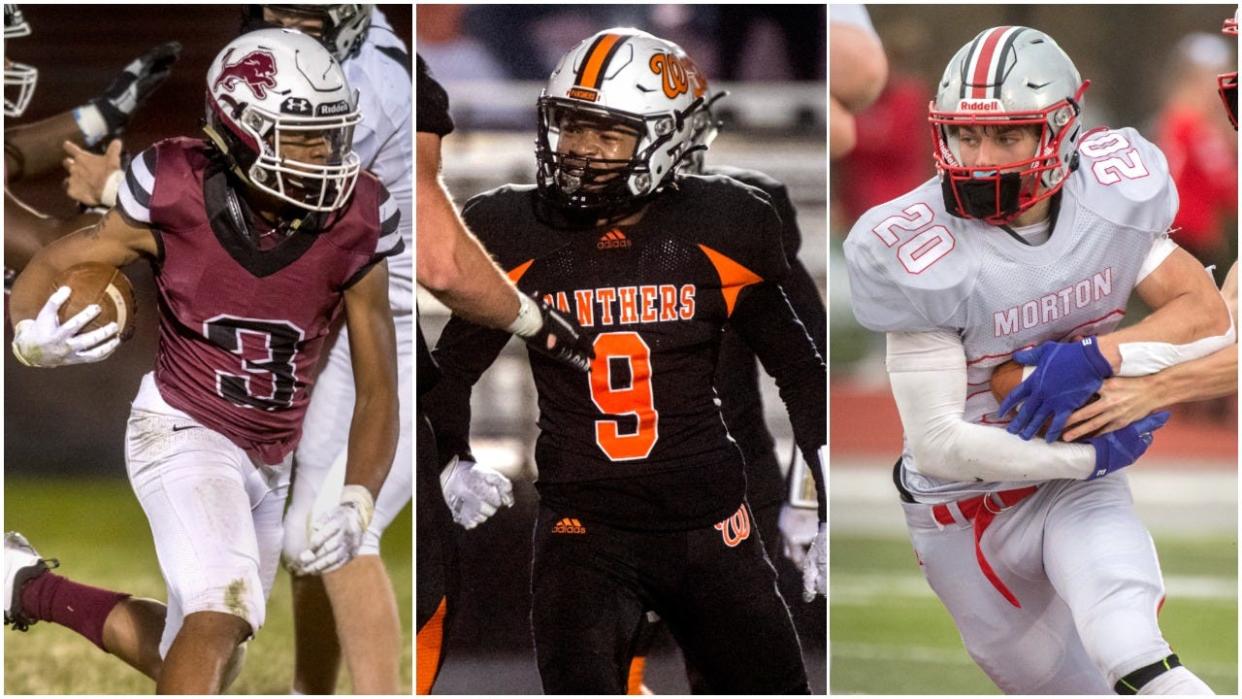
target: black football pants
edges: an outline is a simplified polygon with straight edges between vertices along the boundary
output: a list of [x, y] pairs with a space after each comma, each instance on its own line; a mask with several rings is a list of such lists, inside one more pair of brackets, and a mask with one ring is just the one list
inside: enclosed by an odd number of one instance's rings
[[538, 665], [546, 694], [625, 694], [627, 674], [645, 609], [655, 610], [666, 623], [692, 666], [712, 693], [772, 694], [810, 692], [795, 630], [747, 507], [722, 524], [681, 532], [641, 532], [610, 527], [569, 512], [556, 512], [542, 505], [535, 529], [532, 580], [532, 617]]

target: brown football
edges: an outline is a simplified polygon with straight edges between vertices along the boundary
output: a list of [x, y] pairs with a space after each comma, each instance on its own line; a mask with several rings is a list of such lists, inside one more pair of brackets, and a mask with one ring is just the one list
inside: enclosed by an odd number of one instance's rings
[[55, 280], [51, 291], [67, 285], [71, 290], [71, 295], [59, 310], [59, 321], [64, 323], [90, 304], [98, 304], [102, 311], [79, 332], [88, 332], [114, 321], [118, 324], [122, 341], [129, 339], [134, 334], [136, 309], [132, 284], [120, 270], [110, 265], [96, 262], [86, 262], [72, 266], [60, 274]]
[[[1022, 365], [1015, 361], [1011, 360], [996, 367], [990, 379], [990, 389], [998, 403], [1002, 403], [1009, 392], [1016, 388], [1021, 381], [1028, 377], [1035, 367]], [[1099, 399], [1098, 393], [1087, 400], [1087, 405]], [[1044, 424], [1037, 433], [1043, 436], [1048, 425]], [[1016, 410], [1022, 403], [1010, 411], [1010, 417], [1016, 414]], [[1094, 432], [1086, 436], [1095, 436]]]
[[993, 371], [990, 381], [990, 388], [998, 403], [1003, 402], [1008, 393], [1018, 386], [1021, 381], [1033, 371], [1034, 367], [1028, 367], [1020, 364], [1015, 361], [1011, 360], [996, 367]]

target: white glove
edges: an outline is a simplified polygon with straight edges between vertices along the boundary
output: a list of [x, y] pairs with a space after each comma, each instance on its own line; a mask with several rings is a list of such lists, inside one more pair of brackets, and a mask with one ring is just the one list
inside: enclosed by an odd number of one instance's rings
[[793, 506], [785, 502], [781, 508], [779, 516], [778, 525], [783, 545], [783, 554], [797, 566], [801, 566], [806, 556], [808, 549], [816, 537], [818, 518], [816, 509]]
[[808, 602], [813, 602], [817, 595], [827, 595], [827, 545], [826, 522], [819, 522], [817, 533], [802, 566], [803, 584], [803, 601]]
[[58, 318], [59, 309], [71, 295], [70, 287], [60, 287], [49, 298], [35, 319], [25, 319], [16, 324], [12, 350], [18, 361], [27, 366], [38, 367], [53, 367], [102, 361], [120, 345], [119, 328], [115, 321], [97, 329], [80, 335], [77, 333], [102, 311], [98, 305], [89, 305], [62, 325]]
[[508, 507], [513, 505], [512, 485], [509, 479], [494, 469], [454, 457], [442, 472], [440, 478], [444, 497], [455, 522], [468, 530], [486, 521], [502, 506]]
[[300, 575], [316, 575], [332, 571], [346, 564], [356, 556], [373, 515], [374, 503], [371, 492], [361, 485], [345, 485], [342, 491], [340, 504], [317, 517], [313, 524], [308, 548], [299, 554], [293, 564], [294, 572]]

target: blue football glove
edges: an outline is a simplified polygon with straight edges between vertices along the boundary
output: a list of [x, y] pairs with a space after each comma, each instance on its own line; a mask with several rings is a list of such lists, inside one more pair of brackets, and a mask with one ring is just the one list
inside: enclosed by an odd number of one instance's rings
[[1166, 423], [1170, 415], [1168, 411], [1158, 411], [1119, 430], [1085, 440], [1096, 448], [1096, 469], [1088, 480], [1099, 478], [1126, 467], [1137, 461], [1151, 444], [1153, 438], [1152, 433]]
[[1052, 443], [1058, 440], [1070, 415], [1097, 393], [1104, 379], [1113, 376], [1111, 367], [1100, 351], [1096, 338], [1092, 336], [1077, 342], [1062, 343], [1047, 341], [1032, 349], [1017, 351], [1013, 358], [1020, 364], [1037, 366], [1031, 375], [1006, 396], [998, 411], [1001, 416], [1007, 414], [1016, 404], [1022, 403], [1017, 415], [1006, 429], [1028, 441], [1051, 416], [1052, 422], [1046, 434], [1047, 443]]

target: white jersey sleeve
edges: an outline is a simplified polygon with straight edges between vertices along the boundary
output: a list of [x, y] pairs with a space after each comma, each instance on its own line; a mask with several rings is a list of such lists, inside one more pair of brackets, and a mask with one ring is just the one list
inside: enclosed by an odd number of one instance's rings
[[1179, 206], [1178, 192], [1170, 174], [1167, 161], [1161, 150], [1131, 127], [1113, 130], [1101, 129], [1087, 133], [1078, 149], [1080, 177], [1069, 177], [1066, 186], [1078, 189], [1076, 198], [1083, 207], [1114, 224], [1146, 232], [1154, 242], [1169, 231]]
[[400, 215], [398, 231], [405, 245], [389, 260], [390, 304], [395, 313], [411, 313], [414, 293], [413, 271], [412, 140], [412, 78], [406, 65], [409, 60], [408, 50], [379, 9], [374, 9], [370, 29], [358, 54], [343, 63], [349, 82], [359, 93], [362, 121], [355, 129], [353, 146], [364, 167], [375, 175], [387, 189]]
[[898, 408], [909, 450], [914, 458], [905, 464], [917, 473], [953, 481], [998, 482], [1038, 481], [1054, 478], [1084, 479], [1091, 476], [1095, 467], [1095, 449], [1090, 445], [1063, 443], [1048, 444], [1039, 438], [1027, 441], [996, 427], [973, 424], [964, 419], [967, 385], [966, 355], [961, 340], [954, 332], [942, 331], [923, 333], [888, 333], [886, 363], [893, 395]]
[[957, 221], [944, 212], [938, 181], [933, 179], [907, 195], [872, 209], [863, 215], [851, 230], [844, 244], [851, 291], [851, 304], [857, 319], [864, 327], [879, 332], [903, 331], [910, 332], [962, 328], [964, 324], [964, 302], [971, 293], [979, 263], [978, 257], [957, 243], [962, 232]]

